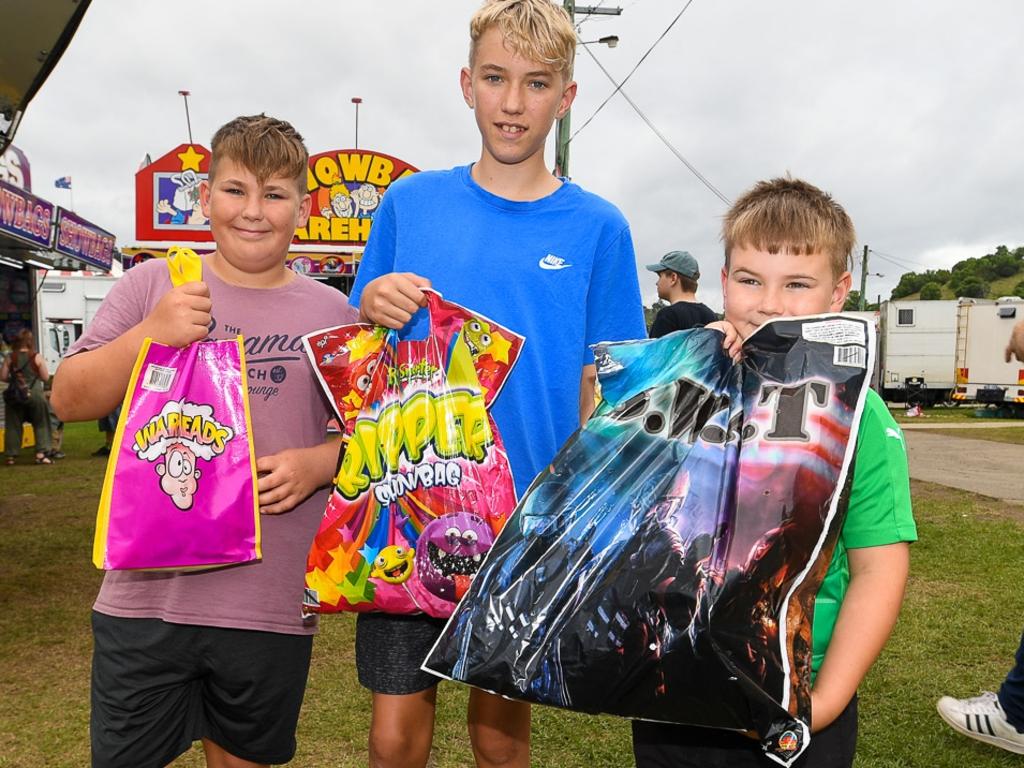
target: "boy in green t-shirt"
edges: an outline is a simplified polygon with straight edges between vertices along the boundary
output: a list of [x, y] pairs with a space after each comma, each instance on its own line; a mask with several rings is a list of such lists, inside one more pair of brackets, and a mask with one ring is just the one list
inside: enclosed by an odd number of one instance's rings
[[[902, 433], [875, 392], [869, 390], [858, 431], [852, 488], [846, 516], [831, 562], [816, 599], [812, 631], [812, 740], [794, 768], [842, 768], [853, 764], [857, 730], [856, 690], [892, 632], [902, 600], [909, 567], [909, 543], [918, 538], [910, 504], [908, 468]], [[721, 270], [725, 320], [705, 326], [725, 333], [724, 348], [738, 360], [743, 340], [764, 322], [777, 318], [841, 311], [850, 288], [849, 257], [857, 238], [849, 216], [830, 196], [805, 181], [787, 178], [760, 182], [734, 203], [724, 220], [725, 267]], [[636, 721], [632, 729], [637, 768], [689, 766], [732, 768], [774, 766], [756, 740], [729, 731]]]

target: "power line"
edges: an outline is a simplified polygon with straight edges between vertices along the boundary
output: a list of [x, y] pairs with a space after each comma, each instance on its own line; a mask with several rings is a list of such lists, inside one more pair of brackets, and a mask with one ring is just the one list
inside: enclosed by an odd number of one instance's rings
[[925, 265], [905, 259], [899, 259], [883, 252], [879, 252], [874, 249], [870, 249], [872, 253], [878, 256], [884, 260], [896, 266], [909, 271], [916, 271], [920, 268], [928, 269], [929, 267]]
[[[605, 70], [605, 73], [616, 87], [613, 91], [598, 107], [594, 112], [572, 135], [569, 139], [569, 143], [589, 124], [604, 107], [622, 88], [628, 81], [654, 49], [667, 34], [691, 5], [694, 0], [687, 0], [685, 5], [664, 31], [641, 57], [633, 68], [620, 84], [616, 84], [616, 81]], [[591, 52], [591, 57], [598, 61]]]
[[[668, 148], [685, 166], [691, 173], [726, 205], [730, 205], [731, 201], [721, 192], [689, 161], [684, 157], [644, 113], [622, 88], [622, 84], [617, 84], [613, 77], [592, 52], [587, 45], [584, 48], [597, 65], [611, 82], [616, 85], [615, 93], [620, 93], [638, 115]], [[692, 0], [686, 4], [688, 6]]]

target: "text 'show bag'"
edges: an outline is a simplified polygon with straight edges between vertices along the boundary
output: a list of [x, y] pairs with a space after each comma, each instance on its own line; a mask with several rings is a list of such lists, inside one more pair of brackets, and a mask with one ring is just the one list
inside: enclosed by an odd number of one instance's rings
[[[255, 468], [242, 337], [231, 340], [198, 342], [181, 349], [145, 340], [135, 363], [119, 419], [103, 485], [97, 521], [93, 560], [97, 567], [107, 569], [200, 569], [261, 559], [261, 543]], [[174, 285], [201, 279], [201, 260], [187, 249], [172, 249], [168, 264]]]
[[829, 563], [845, 513], [850, 468], [871, 365], [874, 328], [866, 320], [834, 316], [777, 320], [760, 328], [745, 342], [743, 364], [734, 364], [722, 351], [722, 334], [704, 329], [674, 333], [659, 339], [597, 346], [596, 358], [604, 401], [594, 416], [568, 442], [526, 493], [424, 665], [427, 671], [508, 696], [587, 712], [757, 732], [768, 755], [786, 766], [803, 753], [810, 735], [811, 626], [815, 597]]
[[507, 455], [489, 409], [512, 370], [524, 338], [482, 316], [427, 291], [428, 335], [423, 339], [404, 338], [397, 332], [364, 323], [323, 330], [304, 337], [305, 346], [342, 424], [345, 438], [340, 465], [322, 523], [308, 556], [305, 607], [308, 612], [379, 611], [398, 614], [421, 613], [447, 618], [465, 591], [515, 505], [515, 491]]

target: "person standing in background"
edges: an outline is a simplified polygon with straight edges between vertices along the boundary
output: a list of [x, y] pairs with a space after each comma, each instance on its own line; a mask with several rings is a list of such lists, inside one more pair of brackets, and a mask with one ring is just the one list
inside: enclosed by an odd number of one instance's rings
[[649, 265], [645, 268], [657, 274], [657, 290], [659, 299], [670, 302], [670, 306], [664, 308], [659, 311], [649, 331], [650, 338], [659, 338], [674, 331], [700, 327], [717, 320], [717, 315], [706, 305], [697, 301], [696, 294], [700, 275], [699, 266], [695, 258], [686, 251], [671, 251], [663, 256], [658, 264]]
[[[997, 694], [987, 690], [977, 696], [963, 699], [944, 696], [937, 702], [937, 710], [941, 718], [954, 730], [970, 738], [987, 743], [1016, 754], [1024, 754], [1024, 637], [1023, 635], [1015, 657], [1015, 665], [1006, 676]], [[1004, 355], [1005, 362], [1010, 363], [1014, 357], [1024, 364], [1024, 320], [1017, 322], [1011, 333]]]
[[53, 464], [48, 455], [50, 448], [50, 428], [48, 407], [44, 392], [44, 385], [49, 379], [49, 374], [44, 358], [35, 348], [34, 335], [30, 330], [24, 329], [18, 334], [10, 354], [0, 367], [0, 380], [8, 382], [9, 389], [21, 384], [29, 393], [26, 401], [20, 402], [5, 396], [5, 418], [4, 449], [6, 465], [14, 465], [20, 452], [25, 422], [31, 423], [35, 436], [35, 463], [40, 464]]

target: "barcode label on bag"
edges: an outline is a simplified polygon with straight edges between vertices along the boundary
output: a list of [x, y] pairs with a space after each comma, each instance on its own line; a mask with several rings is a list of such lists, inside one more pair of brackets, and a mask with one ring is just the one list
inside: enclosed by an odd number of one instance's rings
[[838, 346], [834, 348], [834, 356], [833, 363], [838, 366], [855, 367], [864, 369], [866, 366], [866, 348], [858, 346]]
[[155, 364], [148, 365], [141, 385], [143, 389], [151, 391], [162, 392], [170, 391], [177, 369]]

